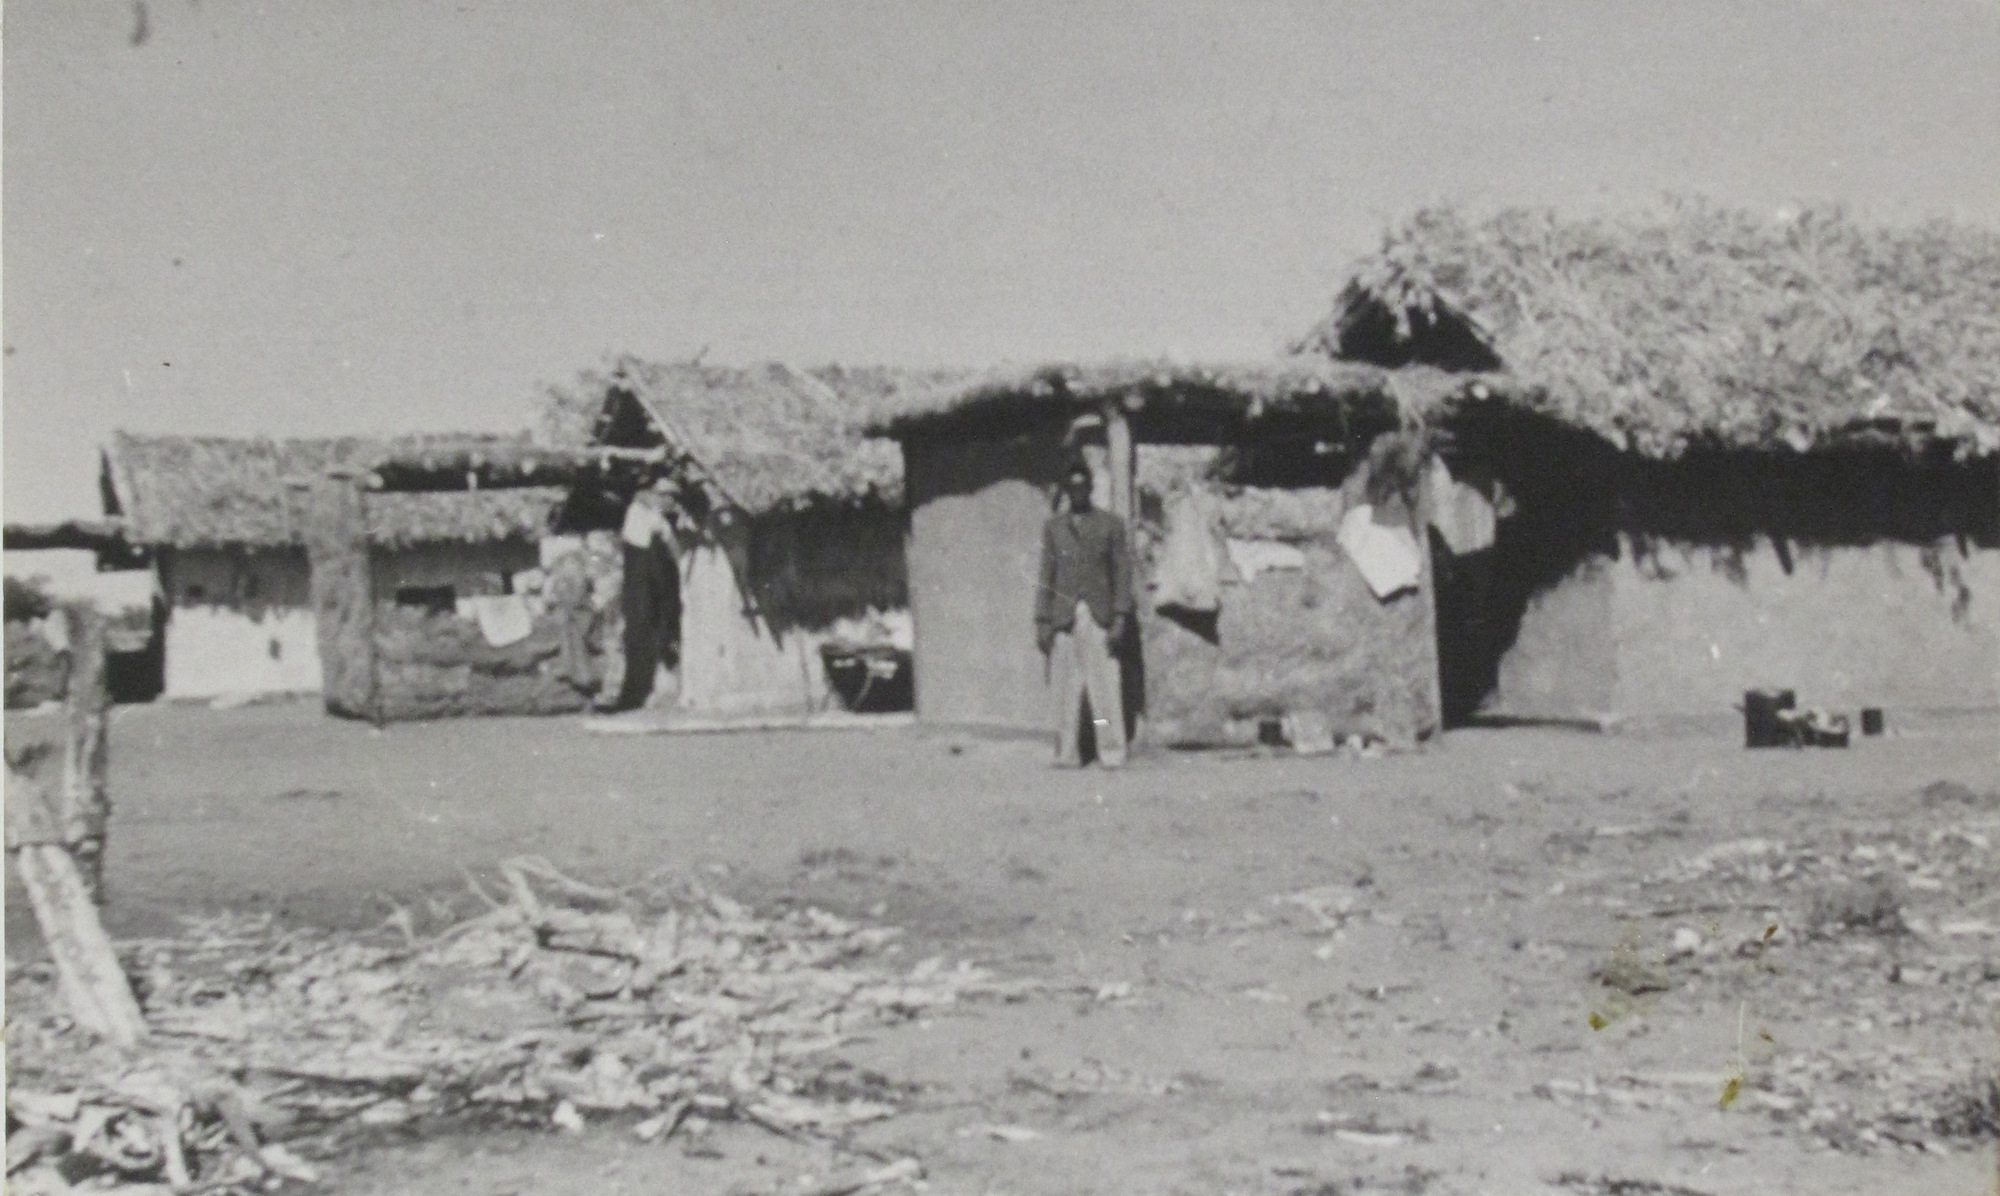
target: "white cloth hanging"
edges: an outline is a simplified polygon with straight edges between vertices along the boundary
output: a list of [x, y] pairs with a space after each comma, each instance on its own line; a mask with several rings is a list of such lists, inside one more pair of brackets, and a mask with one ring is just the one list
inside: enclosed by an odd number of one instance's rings
[[525, 639], [533, 632], [532, 616], [522, 595], [476, 596], [467, 600], [482, 635], [491, 646], [504, 647]]
[[1175, 494], [1166, 511], [1166, 533], [1155, 570], [1153, 600], [1156, 609], [1172, 608], [1197, 612], [1215, 612], [1220, 605], [1220, 586], [1231, 563], [1220, 533], [1213, 503], [1204, 491], [1192, 489]]
[[1409, 529], [1398, 526], [1386, 526], [1376, 522], [1372, 506], [1364, 504], [1351, 508], [1342, 521], [1337, 536], [1340, 547], [1356, 565], [1373, 594], [1379, 599], [1386, 600], [1418, 585], [1422, 567], [1419, 545]]
[[1261, 573], [1280, 570], [1299, 570], [1305, 568], [1306, 560], [1303, 550], [1293, 544], [1272, 540], [1252, 540], [1230, 539], [1225, 542], [1231, 567], [1244, 584], [1249, 584]]
[[628, 506], [621, 530], [621, 538], [629, 545], [640, 548], [648, 547], [654, 539], [672, 535], [664, 514], [642, 502], [635, 501]]
[[1463, 556], [1492, 547], [1496, 540], [1498, 515], [1493, 503], [1477, 488], [1455, 479], [1442, 459], [1433, 457], [1431, 463], [1432, 524], [1454, 556]]

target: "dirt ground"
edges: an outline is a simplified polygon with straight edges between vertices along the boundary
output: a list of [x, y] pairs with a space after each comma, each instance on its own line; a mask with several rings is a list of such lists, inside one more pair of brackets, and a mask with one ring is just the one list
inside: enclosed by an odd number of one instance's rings
[[[935, 947], [1050, 986], [1028, 1002], [972, 1006], [883, 1031], [849, 1056], [905, 1093], [903, 1114], [855, 1132], [853, 1146], [921, 1159], [931, 1193], [1048, 1193], [1982, 1193], [1995, 1187], [1993, 1061], [2000, 1056], [2000, 724], [1976, 721], [1816, 752], [1749, 752], [1722, 735], [1651, 739], [1523, 729], [1455, 732], [1417, 754], [1382, 759], [1153, 754], [1120, 774], [1051, 771], [1041, 742], [912, 730], [673, 737], [587, 735], [574, 719], [465, 721], [369, 730], [296, 704], [223, 711], [167, 706], [121, 708], [114, 726], [110, 921], [115, 934], [154, 934], [199, 910], [270, 910], [289, 922], [368, 927], [403, 908], [423, 931], [465, 914], [466, 878], [525, 851], [605, 884], [675, 869], [758, 907], [789, 899], [909, 929], [913, 953]], [[827, 1192], [857, 1157], [739, 1127], [647, 1145], [610, 1121], [573, 1132], [515, 1130], [396, 1140], [336, 1160], [325, 1189], [337, 1193]], [[37, 957], [32, 923], [10, 875], [6, 910], [10, 968]], [[44, 732], [33, 717], [13, 717], [10, 738]]]

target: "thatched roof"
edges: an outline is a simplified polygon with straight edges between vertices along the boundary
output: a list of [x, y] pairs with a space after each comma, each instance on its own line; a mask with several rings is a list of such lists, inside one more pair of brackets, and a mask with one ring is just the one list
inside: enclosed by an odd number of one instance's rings
[[1002, 368], [984, 374], [898, 392], [875, 404], [871, 429], [900, 437], [948, 433], [960, 429], [1087, 414], [1113, 402], [1126, 412], [1141, 440], [1157, 443], [1223, 443], [1255, 435], [1260, 428], [1276, 433], [1359, 438], [1418, 421], [1432, 408], [1477, 383], [1426, 367], [1394, 372], [1366, 364], [1300, 357], [1260, 362], [1194, 364], [1157, 360], [1124, 360]]
[[1380, 253], [1364, 261], [1328, 316], [1298, 347], [1305, 351], [1390, 365], [1418, 362], [1454, 368], [1503, 368], [1523, 384], [1512, 393], [1547, 414], [1642, 455], [1671, 458], [1691, 448], [1808, 450], [1873, 441], [1917, 448], [1943, 443], [1964, 455], [2000, 452], [2000, 234], [1941, 222], [1906, 229], [1869, 227], [1827, 210], [1776, 219], [1689, 203], [1652, 217], [1562, 219], [1546, 211], [1512, 210], [1478, 221], [1444, 209], [1424, 211], [1389, 234]]
[[[133, 543], [176, 546], [265, 548], [303, 545], [310, 497], [304, 486], [336, 466], [355, 466], [421, 446], [426, 438], [261, 439], [133, 435], [120, 432], [103, 453], [106, 514], [119, 516], [124, 533]], [[367, 504], [370, 538], [387, 548], [429, 542], [477, 542], [538, 536], [563, 498], [561, 489], [539, 488], [447, 493], [370, 494]], [[518, 442], [518, 438], [492, 437], [495, 446]]]
[[583, 441], [632, 447], [662, 442], [696, 480], [714, 489], [724, 503], [752, 514], [822, 500], [852, 502], [871, 498], [897, 505], [902, 499], [902, 460], [895, 444], [864, 434], [865, 414], [923, 376], [887, 369], [829, 367], [806, 371], [775, 363], [738, 367], [683, 363], [653, 363], [626, 356], [606, 370], [587, 373], [572, 388], [551, 393], [545, 425], [555, 443]]

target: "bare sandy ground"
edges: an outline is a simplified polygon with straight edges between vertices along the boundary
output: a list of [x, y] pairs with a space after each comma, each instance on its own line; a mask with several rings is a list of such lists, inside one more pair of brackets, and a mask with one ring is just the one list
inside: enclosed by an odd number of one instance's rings
[[[464, 873], [531, 851], [586, 879], [619, 882], [664, 869], [691, 873], [753, 905], [799, 900], [910, 928], [913, 952], [936, 949], [1050, 983], [1050, 995], [1020, 1004], [980, 1006], [886, 1031], [851, 1054], [853, 1067], [903, 1095], [906, 1113], [859, 1133], [856, 1145], [921, 1158], [934, 1193], [1976, 1193], [1994, 1190], [1994, 1144], [1938, 1120], [1979, 1115], [1977, 1081], [2000, 1055], [2000, 727], [1988, 721], [1819, 752], [1747, 752], [1720, 736], [1646, 739], [1531, 730], [1457, 732], [1415, 755], [1374, 760], [1155, 755], [1116, 775], [1050, 771], [1041, 743], [925, 732], [598, 737], [567, 720], [466, 722], [367, 730], [296, 704], [236, 710], [128, 708], [115, 723], [111, 926], [122, 934], [155, 933], [202, 909], [270, 910], [291, 921], [364, 927], [402, 908], [431, 928], [467, 911]], [[609, 1121], [576, 1133], [510, 1131], [395, 1140], [336, 1161], [328, 1188], [343, 1193], [823, 1192], [865, 1168], [864, 1159], [742, 1128], [646, 1146]], [[38, 951], [10, 878], [7, 953], [16, 966]]]

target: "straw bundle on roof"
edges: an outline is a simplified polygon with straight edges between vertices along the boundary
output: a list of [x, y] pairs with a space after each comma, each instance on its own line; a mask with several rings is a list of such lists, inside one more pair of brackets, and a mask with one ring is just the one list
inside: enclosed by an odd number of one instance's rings
[[1517, 399], [1626, 450], [1668, 458], [1696, 448], [1806, 451], [1840, 444], [1947, 445], [1964, 456], [2000, 452], [2000, 234], [1941, 222], [1910, 228], [1868, 227], [1831, 210], [1775, 220], [1689, 201], [1656, 216], [1562, 219], [1547, 211], [1512, 210], [1478, 221], [1446, 208], [1424, 211], [1389, 235], [1380, 253], [1362, 262], [1329, 316], [1300, 343], [1301, 350], [1392, 365], [1413, 362], [1479, 370], [1501, 366], [1522, 383]]
[[1468, 380], [1427, 368], [1393, 372], [1370, 365], [1299, 356], [1274, 361], [1196, 364], [1159, 360], [1122, 360], [1002, 368], [978, 375], [910, 387], [877, 400], [869, 427], [886, 434], [909, 435], [945, 420], [969, 423], [1080, 415], [1114, 402], [1128, 413], [1142, 441], [1215, 444], [1259, 425], [1319, 430], [1345, 439], [1365, 440], [1380, 432], [1414, 423], [1470, 385]]
[[[867, 413], [917, 376], [890, 370], [831, 367], [808, 371], [774, 363], [744, 367], [648, 362], [624, 356], [606, 370], [587, 372], [573, 386], [549, 392], [542, 421], [543, 435], [554, 444], [647, 442], [667, 444], [695, 480], [710, 486], [724, 503], [751, 514], [821, 502], [901, 501], [902, 461], [895, 444], [867, 436], [862, 425]], [[632, 427], [619, 408], [621, 395], [637, 403], [644, 427]]]
[[[279, 440], [212, 437], [145, 436], [117, 433], [103, 455], [106, 496], [130, 542], [191, 548], [226, 546], [268, 548], [304, 545], [310, 516], [309, 485], [336, 466], [364, 463], [396, 452], [414, 452], [432, 438], [463, 446], [469, 437], [377, 439], [356, 438]], [[367, 504], [369, 541], [381, 547], [400, 547], [423, 542], [479, 542], [540, 536], [564, 494], [553, 487], [466, 492], [370, 495]], [[471, 437], [497, 446], [519, 443], [520, 437]]]

